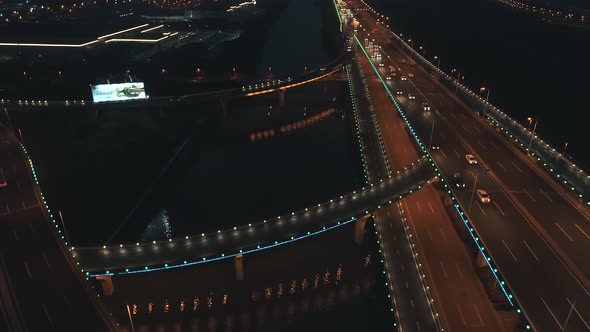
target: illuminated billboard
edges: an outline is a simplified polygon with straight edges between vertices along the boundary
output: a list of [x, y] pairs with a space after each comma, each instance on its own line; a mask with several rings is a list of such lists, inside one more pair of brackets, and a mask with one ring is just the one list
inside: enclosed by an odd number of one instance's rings
[[145, 92], [144, 83], [142, 82], [135, 82], [133, 83], [107, 84], [95, 85], [91, 86], [93, 99], [94, 103], [123, 101], [148, 98]]

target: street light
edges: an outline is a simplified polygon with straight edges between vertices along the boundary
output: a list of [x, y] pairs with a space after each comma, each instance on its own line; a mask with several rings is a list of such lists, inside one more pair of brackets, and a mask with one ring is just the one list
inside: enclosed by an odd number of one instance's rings
[[531, 126], [533, 119], [530, 117], [528, 117], [527, 120], [529, 124], [527, 129], [530, 131]]
[[490, 92], [491, 89], [486, 87], [481, 87], [480, 89], [480, 93], [487, 90], [487, 93], [485, 102], [484, 107], [483, 114], [484, 120], [485, 118], [486, 112], [489, 98]]
[[434, 59], [437, 60], [438, 60], [437, 65], [438, 68], [440, 68], [440, 58], [438, 56], [434, 56]]
[[425, 49], [421, 46], [420, 45], [419, 50], [423, 51], [422, 52], [422, 56], [425, 57]]
[[531, 119], [531, 121], [535, 120], [534, 121], [533, 131], [531, 132], [531, 136], [528, 147], [527, 151], [527, 155], [530, 155], [532, 143], [535, 136], [535, 134], [538, 122], [538, 119]]

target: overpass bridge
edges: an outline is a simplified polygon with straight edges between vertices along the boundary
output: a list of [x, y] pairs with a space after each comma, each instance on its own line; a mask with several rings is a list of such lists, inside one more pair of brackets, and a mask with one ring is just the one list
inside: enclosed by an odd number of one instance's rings
[[11, 99], [0, 99], [0, 105], [18, 110], [45, 111], [56, 109], [62, 110], [67, 109], [92, 108], [96, 110], [111, 109], [128, 109], [152, 107], [168, 107], [193, 103], [205, 100], [219, 100], [224, 115], [227, 111], [229, 102], [234, 99], [255, 96], [272, 93], [277, 93], [279, 97], [279, 102], [282, 107], [285, 102], [285, 90], [319, 81], [339, 72], [349, 61], [347, 53], [342, 55], [317, 69], [293, 76], [289, 76], [243, 83], [241, 86], [200, 92], [189, 94], [169, 96], [157, 96], [146, 99], [118, 102], [94, 103], [90, 101], [81, 99], [73, 100]]
[[353, 222], [357, 222], [357, 240], [364, 232], [364, 220], [355, 218], [367, 214], [418, 190], [425, 183], [429, 183], [435, 176], [431, 163], [426, 158], [421, 158], [404, 170], [376, 184], [326, 202], [284, 216], [213, 233], [192, 235], [169, 240], [98, 247], [75, 247], [72, 252], [89, 277], [118, 275], [139, 273], [193, 265], [237, 256], [274, 247], [302, 239]]

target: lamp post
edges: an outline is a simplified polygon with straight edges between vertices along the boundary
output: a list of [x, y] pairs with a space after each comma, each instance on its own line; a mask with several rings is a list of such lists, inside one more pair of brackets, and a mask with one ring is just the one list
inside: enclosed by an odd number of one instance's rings
[[487, 108], [490, 92], [491, 89], [486, 87], [481, 87], [480, 89], [480, 93], [487, 90], [487, 93], [485, 102], [484, 107], [483, 114], [484, 120], [486, 114]]
[[532, 130], [531, 136], [528, 147], [527, 151], [527, 155], [530, 155], [531, 151], [531, 148], [532, 144], [535, 134], [538, 122], [538, 119], [533, 119], [534, 121], [533, 132]]
[[429, 151], [431, 151], [432, 145], [432, 141], [434, 129], [435, 122], [435, 118], [433, 117], [431, 133], [429, 141]]
[[530, 117], [528, 117], [527, 120], [529, 124], [527, 128], [530, 132], [532, 121], [534, 120]]
[[440, 58], [438, 56], [434, 56], [434, 59], [437, 60], [438, 60], [437, 63], [437, 67], [440, 68]]
[[425, 57], [425, 49], [421, 46], [420, 45], [419, 50], [423, 51], [422, 52], [422, 57]]
[[565, 142], [565, 143], [562, 154], [565, 156], [565, 152], [568, 145], [568, 142]]

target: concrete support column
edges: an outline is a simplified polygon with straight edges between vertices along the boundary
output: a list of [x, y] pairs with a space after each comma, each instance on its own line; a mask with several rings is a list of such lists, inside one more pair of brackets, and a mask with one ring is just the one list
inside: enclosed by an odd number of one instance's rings
[[284, 108], [285, 102], [285, 89], [280, 89], [279, 92], [279, 106], [280, 108]]
[[243, 255], [241, 254], [236, 256], [235, 257], [235, 262], [236, 278], [239, 282], [240, 281], [244, 280], [243, 259]]
[[96, 279], [98, 282], [99, 280], [103, 293], [104, 296], [111, 296], [114, 292], [114, 287], [111, 276], [97, 276]]
[[358, 245], [362, 245], [364, 242], [366, 221], [370, 218], [371, 214], [368, 214], [360, 218], [355, 221], [355, 243]]

